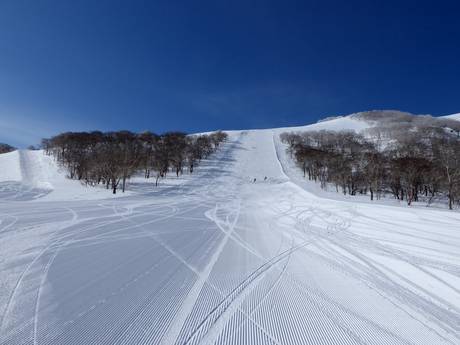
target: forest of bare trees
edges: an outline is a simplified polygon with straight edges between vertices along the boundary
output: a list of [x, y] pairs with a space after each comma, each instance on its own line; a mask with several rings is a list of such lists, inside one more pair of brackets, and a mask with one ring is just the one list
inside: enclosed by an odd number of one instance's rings
[[299, 133], [282, 133], [281, 140], [288, 144], [288, 150], [308, 179], [320, 183], [322, 188], [332, 185], [338, 192], [351, 195], [368, 194], [371, 200], [378, 199], [385, 194], [392, 194], [396, 199], [405, 200], [409, 204], [422, 198], [429, 203], [437, 199], [447, 198], [450, 210], [460, 201], [460, 122], [452, 120], [438, 120], [431, 117], [421, 117], [413, 116], [409, 117], [399, 112], [397, 121], [393, 117], [383, 120], [378, 117], [371, 119], [373, 114], [366, 113], [367, 120], [379, 121], [378, 126], [373, 127], [361, 134], [351, 131], [314, 131]]
[[90, 185], [96, 185], [103, 184], [115, 194], [120, 187], [124, 193], [126, 186], [126, 181], [133, 175], [142, 171], [145, 178], [154, 177], [156, 186], [160, 178], [165, 177], [168, 172], [172, 172], [178, 176], [186, 169], [191, 173], [199, 162], [217, 150], [220, 144], [227, 139], [227, 134], [220, 131], [205, 135], [187, 135], [181, 132], [169, 132], [159, 135], [148, 132], [137, 134], [129, 131], [105, 132], [93, 131], [95, 132], [67, 132], [42, 141], [42, 146], [46, 153], [55, 157], [59, 164], [67, 169], [70, 178], [80, 180]]
[[6, 153], [16, 150], [16, 148], [8, 144], [2, 143], [0, 143], [0, 154], [5, 153]]

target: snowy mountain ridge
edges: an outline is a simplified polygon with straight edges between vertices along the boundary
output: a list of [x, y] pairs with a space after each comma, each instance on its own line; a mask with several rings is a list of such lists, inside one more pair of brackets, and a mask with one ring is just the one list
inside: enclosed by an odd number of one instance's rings
[[453, 114], [445, 116], [443, 117], [445, 118], [452, 119], [460, 121], [460, 113], [456, 113], [458, 114]]

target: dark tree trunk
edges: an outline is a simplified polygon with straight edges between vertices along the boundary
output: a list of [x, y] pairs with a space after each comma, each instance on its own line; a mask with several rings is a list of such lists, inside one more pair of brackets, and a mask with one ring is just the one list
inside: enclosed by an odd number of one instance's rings
[[118, 183], [119, 185], [119, 179], [118, 182], [116, 178], [112, 178], [111, 181], [112, 179], [112, 186], [113, 194], [116, 194]]

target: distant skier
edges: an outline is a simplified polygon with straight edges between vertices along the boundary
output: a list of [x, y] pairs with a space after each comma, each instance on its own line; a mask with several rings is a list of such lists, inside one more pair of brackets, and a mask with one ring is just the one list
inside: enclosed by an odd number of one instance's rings
[[256, 178], [254, 178], [253, 183], [256, 183]]
[[264, 179], [265, 182], [267, 180], [267, 176], [265, 176]]

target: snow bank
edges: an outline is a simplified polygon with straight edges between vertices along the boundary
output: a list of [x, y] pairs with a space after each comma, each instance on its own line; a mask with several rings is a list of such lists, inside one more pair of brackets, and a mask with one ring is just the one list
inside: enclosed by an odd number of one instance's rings
[[14, 151], [8, 153], [0, 154], [0, 182], [14, 181], [17, 182], [22, 180], [18, 151]]

